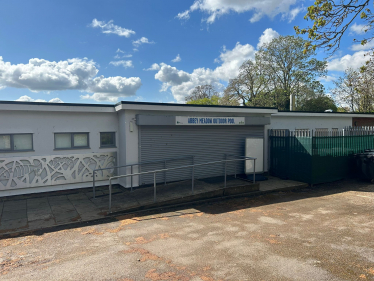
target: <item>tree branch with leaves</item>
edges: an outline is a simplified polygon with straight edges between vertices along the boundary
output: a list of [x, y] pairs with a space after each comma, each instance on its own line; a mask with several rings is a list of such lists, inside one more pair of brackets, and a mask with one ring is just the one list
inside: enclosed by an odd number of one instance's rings
[[316, 0], [313, 5], [309, 7], [304, 19], [313, 21], [313, 25], [306, 28], [299, 28], [299, 26], [295, 26], [294, 28], [297, 34], [307, 34], [311, 41], [306, 42], [304, 52], [310, 49], [323, 48], [327, 50], [331, 54], [340, 48], [341, 40], [343, 36], [355, 20], [360, 21], [364, 27], [362, 31], [367, 36], [359, 41], [363, 46], [373, 39], [373, 31], [374, 15], [372, 11], [369, 7], [371, 0]]

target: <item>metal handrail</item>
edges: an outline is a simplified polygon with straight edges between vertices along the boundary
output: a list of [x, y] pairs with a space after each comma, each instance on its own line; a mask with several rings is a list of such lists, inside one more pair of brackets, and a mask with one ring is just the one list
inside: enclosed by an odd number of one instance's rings
[[[166, 169], [166, 163], [167, 161], [171, 161], [189, 158], [192, 158], [194, 161], [194, 156], [192, 155], [188, 155], [190, 156], [186, 156], [174, 158], [168, 158], [152, 161], [143, 162], [139, 163], [123, 165], [119, 166], [115, 166], [106, 168], [94, 169], [93, 172], [93, 197], [95, 200], [96, 183], [95, 176], [97, 171], [108, 170], [113, 169], [117, 169], [127, 167], [131, 167], [131, 174], [133, 171], [133, 166], [138, 166], [155, 163], [159, 163], [164, 162], [164, 166]], [[131, 192], [133, 188], [133, 179], [131, 176]], [[166, 183], [166, 176], [165, 178], [165, 185]], [[116, 171], [119, 172], [119, 171], [120, 170]]]
[[[237, 155], [233, 154], [223, 154], [225, 155], [225, 159], [227, 159], [228, 156], [241, 158], [246, 157], [246, 156]], [[237, 175], [237, 166], [235, 162], [234, 167], [234, 176], [236, 179]]]
[[253, 183], [255, 183], [255, 169], [256, 159], [258, 158], [252, 157], [240, 156], [243, 158], [233, 159], [229, 159], [222, 160], [203, 163], [184, 166], [170, 168], [151, 171], [131, 174], [127, 175], [114, 176], [109, 178], [109, 213], [111, 213], [112, 193], [112, 180], [132, 176], [130, 177], [134, 176], [153, 173], [154, 177], [154, 202], [156, 202], [156, 173], [169, 171], [170, 170], [174, 170], [186, 168], [192, 168], [192, 195], [194, 192], [194, 170], [195, 166], [200, 166], [219, 163], [225, 162], [224, 186], [226, 189], [227, 177], [227, 162], [240, 161], [252, 160], [254, 161], [253, 170]]

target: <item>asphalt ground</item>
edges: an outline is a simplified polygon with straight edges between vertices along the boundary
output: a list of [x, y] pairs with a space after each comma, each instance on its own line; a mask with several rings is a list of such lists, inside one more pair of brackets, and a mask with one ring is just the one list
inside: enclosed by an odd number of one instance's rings
[[85, 226], [70, 228], [58, 228], [0, 240], [0, 280], [201, 280], [205, 281], [220, 280], [374, 280], [374, 185], [357, 181], [344, 181], [293, 191], [272, 193], [256, 197], [238, 198], [197, 205], [190, 208], [183, 207], [152, 212], [121, 216], [106, 222], [102, 221]]

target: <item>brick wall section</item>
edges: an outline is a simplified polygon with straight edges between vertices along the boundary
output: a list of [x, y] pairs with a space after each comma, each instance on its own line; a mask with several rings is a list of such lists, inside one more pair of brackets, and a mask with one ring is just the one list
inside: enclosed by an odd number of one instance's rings
[[374, 118], [367, 118], [357, 117], [353, 117], [352, 120], [352, 126], [374, 126]]

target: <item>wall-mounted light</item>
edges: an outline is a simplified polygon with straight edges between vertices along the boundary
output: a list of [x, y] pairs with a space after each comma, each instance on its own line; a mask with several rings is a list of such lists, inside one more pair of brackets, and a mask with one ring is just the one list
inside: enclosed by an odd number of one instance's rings
[[133, 121], [130, 121], [129, 124], [129, 131], [132, 132], [133, 132], [134, 128], [134, 124]]

